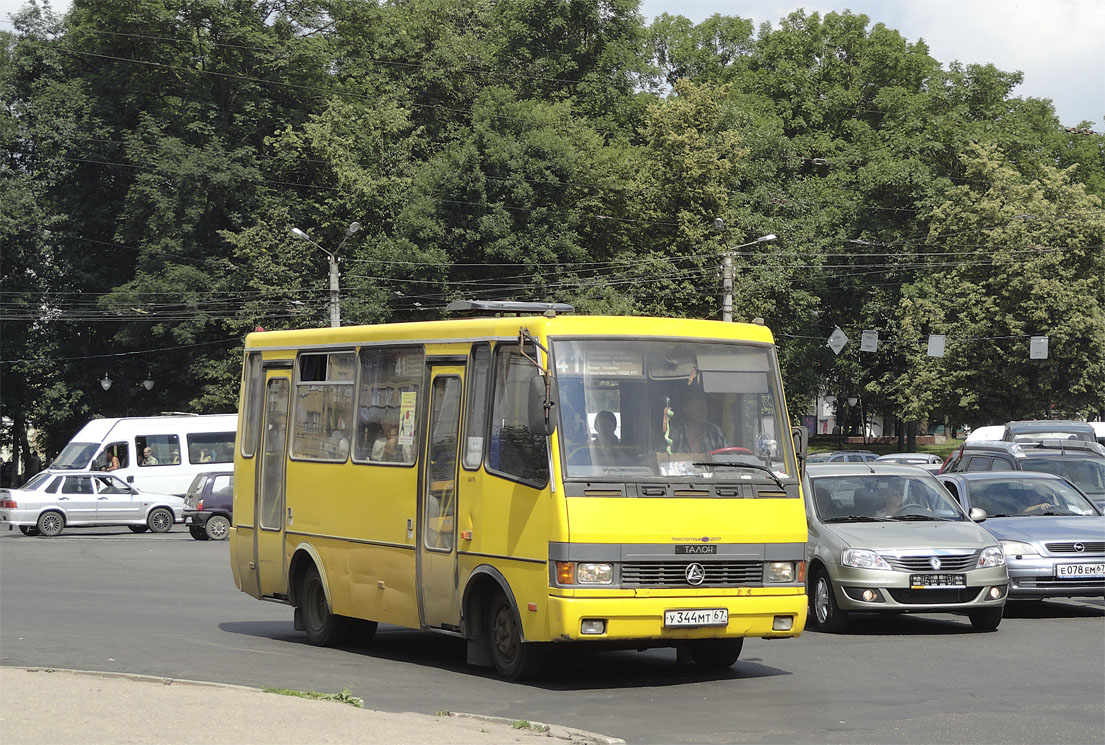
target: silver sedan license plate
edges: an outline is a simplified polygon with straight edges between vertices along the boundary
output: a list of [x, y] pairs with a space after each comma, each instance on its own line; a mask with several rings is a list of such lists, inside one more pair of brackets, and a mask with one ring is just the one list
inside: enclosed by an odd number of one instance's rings
[[689, 609], [687, 610], [666, 610], [664, 614], [664, 628], [681, 627], [726, 626], [728, 622], [728, 609]]
[[1100, 563], [1066, 564], [1060, 564], [1056, 565], [1056, 576], [1061, 577], [1105, 577], [1105, 562]]

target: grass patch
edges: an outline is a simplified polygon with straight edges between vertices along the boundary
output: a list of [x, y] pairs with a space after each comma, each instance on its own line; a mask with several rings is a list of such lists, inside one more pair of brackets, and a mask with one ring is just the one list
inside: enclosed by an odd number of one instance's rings
[[348, 704], [357, 708], [363, 708], [364, 704], [363, 699], [353, 696], [349, 688], [344, 689], [341, 693], [335, 694], [328, 694], [312, 691], [301, 691], [292, 689], [280, 688], [263, 688], [263, 692], [309, 699], [331, 701]]
[[526, 720], [514, 720], [511, 726], [515, 729], [526, 729], [538, 732], [548, 732], [550, 728], [546, 725], [534, 724]]

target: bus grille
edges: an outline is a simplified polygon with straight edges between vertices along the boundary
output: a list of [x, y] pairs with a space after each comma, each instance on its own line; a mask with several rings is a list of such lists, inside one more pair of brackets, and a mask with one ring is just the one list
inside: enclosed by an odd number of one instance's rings
[[929, 555], [897, 557], [887, 555], [883, 556], [893, 569], [912, 572], [935, 572], [930, 559], [937, 558], [940, 562], [939, 572], [961, 572], [977, 568], [978, 552], [973, 553], [949, 555], [927, 556]]
[[[651, 587], [689, 587], [685, 573], [690, 562], [629, 562], [621, 565], [621, 585], [626, 586]], [[758, 561], [736, 561], [734, 562], [700, 562], [705, 572], [705, 579], [698, 587], [730, 587], [763, 586], [763, 563]]]

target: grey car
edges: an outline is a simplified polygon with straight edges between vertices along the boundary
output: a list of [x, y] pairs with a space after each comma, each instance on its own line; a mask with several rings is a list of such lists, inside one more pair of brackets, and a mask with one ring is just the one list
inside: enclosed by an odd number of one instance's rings
[[985, 510], [989, 516], [984, 527], [1000, 540], [1005, 552], [1010, 579], [1010, 597], [1033, 598], [1089, 596], [1105, 596], [1105, 518], [1095, 504], [1074, 486], [1061, 477], [1046, 473], [1007, 471], [945, 474], [938, 477], [965, 509], [978, 508]]
[[809, 533], [807, 550], [810, 621], [814, 629], [832, 632], [844, 631], [852, 612], [943, 612], [966, 613], [975, 629], [997, 629], [1002, 617], [1009, 582], [1004, 553], [996, 539], [973, 521], [985, 518], [981, 511], [969, 516], [932, 475], [913, 466], [881, 464], [809, 465], [806, 470], [812, 488], [806, 490]]

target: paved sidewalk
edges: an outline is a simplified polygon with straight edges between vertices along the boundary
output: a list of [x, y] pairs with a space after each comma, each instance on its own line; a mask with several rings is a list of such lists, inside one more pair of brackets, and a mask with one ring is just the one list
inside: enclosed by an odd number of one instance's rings
[[384, 713], [333, 701], [308, 699], [266, 692], [253, 688], [143, 676], [4, 666], [0, 668], [0, 741], [5, 745], [112, 745], [157, 743], [167, 745], [281, 745], [377, 743], [392, 745], [500, 745], [560, 741], [613, 745], [623, 740], [556, 726], [519, 722], [460, 714]]

